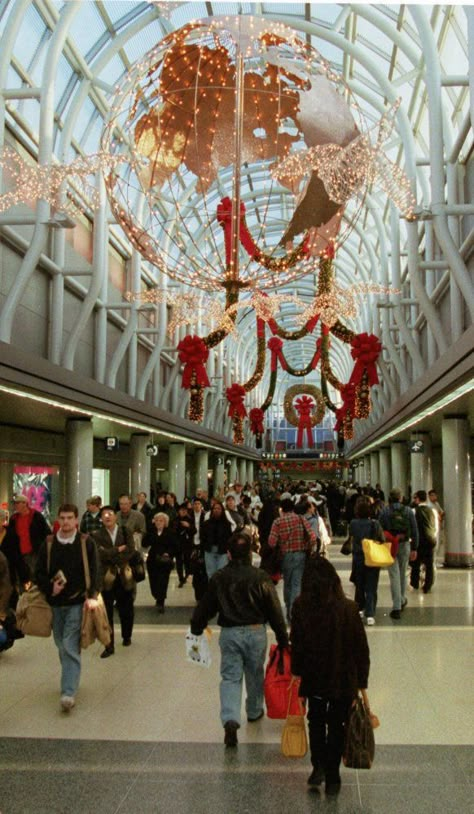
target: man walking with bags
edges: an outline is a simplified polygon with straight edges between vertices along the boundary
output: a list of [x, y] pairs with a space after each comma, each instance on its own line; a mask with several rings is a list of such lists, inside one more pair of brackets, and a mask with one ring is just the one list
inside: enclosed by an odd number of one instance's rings
[[288, 637], [281, 607], [275, 588], [269, 575], [251, 565], [251, 541], [247, 534], [237, 532], [230, 537], [228, 544], [229, 563], [212, 576], [206, 593], [197, 606], [191, 620], [191, 632], [195, 635], [201, 635], [212, 617], [218, 614], [218, 623], [221, 627], [219, 644], [221, 652], [221, 682], [220, 686], [221, 720], [225, 730], [224, 744], [228, 747], [235, 747], [237, 743], [237, 731], [240, 727], [242, 690], [244, 675], [247, 695], [246, 704], [247, 721], [252, 722], [258, 721], [264, 715], [263, 702], [264, 665], [267, 646], [266, 622], [270, 624], [282, 649], [288, 646]]
[[[45, 595], [53, 610], [53, 634], [61, 664], [61, 707], [64, 712], [69, 712], [74, 706], [80, 678], [81, 665], [80, 641], [83, 604], [93, 610], [97, 605], [97, 598], [99, 583], [99, 566], [96, 545], [91, 537], [81, 539], [81, 534], [77, 531], [78, 510], [76, 505], [66, 503], [59, 507], [58, 515], [59, 529], [51, 541], [47, 540], [39, 550], [35, 574], [36, 584]], [[86, 577], [84, 556], [86, 556], [89, 568], [90, 586], [86, 587]]]
[[288, 622], [291, 618], [291, 609], [294, 601], [300, 593], [303, 572], [308, 554], [317, 543], [316, 535], [305, 518], [294, 513], [294, 504], [291, 498], [284, 498], [281, 502], [282, 515], [273, 522], [268, 540], [268, 546], [273, 549], [278, 545], [281, 555], [281, 567], [284, 583], [284, 598]]

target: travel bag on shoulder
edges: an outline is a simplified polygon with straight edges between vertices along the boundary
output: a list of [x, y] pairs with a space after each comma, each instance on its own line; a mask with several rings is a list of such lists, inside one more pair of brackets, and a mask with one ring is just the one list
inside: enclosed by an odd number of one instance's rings
[[[46, 598], [37, 585], [33, 585], [30, 589], [21, 594], [16, 610], [16, 626], [23, 634], [40, 637], [50, 637], [52, 630], [53, 614], [52, 609]], [[47, 539], [47, 571], [49, 572], [52, 542], [52, 537]]]
[[23, 634], [28, 635], [42, 637], [50, 637], [52, 630], [52, 624], [53, 616], [52, 609], [45, 596], [40, 590], [37, 585], [33, 585], [29, 590], [21, 594], [16, 611], [16, 626]]

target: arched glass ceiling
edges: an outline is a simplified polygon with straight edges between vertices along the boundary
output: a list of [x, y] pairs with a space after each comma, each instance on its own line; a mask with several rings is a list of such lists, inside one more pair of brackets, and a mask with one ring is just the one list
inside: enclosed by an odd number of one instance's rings
[[[171, 3], [169, 8], [163, 3], [104, 0], [71, 1], [53, 0], [4, 0], [0, 2], [1, 72], [1, 83], [7, 91], [23, 90], [6, 99], [6, 122], [32, 152], [38, 151], [41, 124], [39, 101], [49, 54], [63, 25], [64, 39], [54, 74], [54, 126], [51, 135], [52, 154], [62, 161], [70, 161], [76, 154], [98, 151], [102, 128], [116, 84], [128, 69], [167, 34], [191, 20], [216, 15], [255, 14], [285, 22], [299, 32], [340, 72], [353, 91], [368, 123], [377, 122], [388, 104], [401, 97], [396, 131], [385, 149], [387, 156], [406, 170], [413, 182], [419, 207], [429, 209], [432, 199], [431, 133], [426, 66], [432, 47], [436, 54], [436, 67], [441, 79], [441, 107], [444, 156], [448, 155], [469, 118], [467, 22], [465, 7], [458, 5], [413, 6], [401, 5], [270, 3]], [[354, 231], [336, 257], [337, 279], [345, 286], [359, 279], [401, 285], [403, 298], [409, 303], [402, 315], [416, 345], [415, 326], [427, 304], [419, 302], [420, 294], [409, 277], [404, 259], [407, 241], [406, 224], [398, 218], [383, 191], [373, 187]], [[383, 334], [385, 363], [401, 376], [401, 363], [393, 357], [410, 347], [410, 335], [401, 336], [399, 323], [388, 310], [379, 315], [375, 297], [362, 301], [358, 316], [348, 325], [356, 331], [373, 331]], [[305, 361], [315, 341], [310, 337], [299, 343], [288, 343], [288, 357], [296, 367]], [[251, 369], [252, 332], [248, 331], [240, 342]], [[341, 378], [347, 371], [347, 354], [344, 348], [334, 362]], [[302, 296], [312, 296], [312, 278], [295, 286]], [[288, 305], [282, 308], [282, 322], [292, 324], [293, 307]], [[393, 255], [401, 248], [403, 261], [398, 272], [393, 268]], [[419, 235], [421, 252], [427, 239], [422, 229]], [[399, 235], [399, 246], [392, 246], [394, 231]], [[148, 280], [153, 280], [154, 269], [148, 269]]]

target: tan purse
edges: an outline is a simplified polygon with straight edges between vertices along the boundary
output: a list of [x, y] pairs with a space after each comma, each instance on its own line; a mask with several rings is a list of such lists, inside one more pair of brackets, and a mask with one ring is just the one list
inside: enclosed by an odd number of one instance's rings
[[[81, 649], [86, 649], [98, 639], [107, 648], [111, 642], [111, 631], [104, 602], [100, 593], [97, 597], [97, 606], [92, 609], [88, 607], [84, 601], [82, 614], [81, 633], [81, 639], [80, 641]], [[91, 582], [90, 577], [89, 563], [87, 553], [85, 535], [81, 535], [81, 544], [86, 587], [86, 592], [89, 591]]]
[[[281, 751], [284, 756], [292, 758], [301, 758], [306, 755], [308, 748], [308, 742], [306, 730], [305, 713], [304, 701], [299, 697], [300, 715], [288, 714], [283, 729], [281, 739]], [[292, 685], [290, 685], [289, 698], [290, 700], [288, 710], [289, 712], [292, 696]], [[292, 683], [296, 680], [293, 676]]]

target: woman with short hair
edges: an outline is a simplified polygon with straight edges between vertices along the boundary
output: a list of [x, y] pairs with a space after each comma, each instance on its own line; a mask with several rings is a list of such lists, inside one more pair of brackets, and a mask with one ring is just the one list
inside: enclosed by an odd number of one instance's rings
[[146, 563], [149, 579], [151, 592], [155, 600], [159, 613], [164, 613], [170, 574], [174, 566], [174, 559], [177, 553], [178, 547], [176, 535], [169, 527], [169, 516], [164, 512], [159, 512], [154, 515], [152, 522], [153, 529], [144, 536], [142, 546], [149, 549]]

